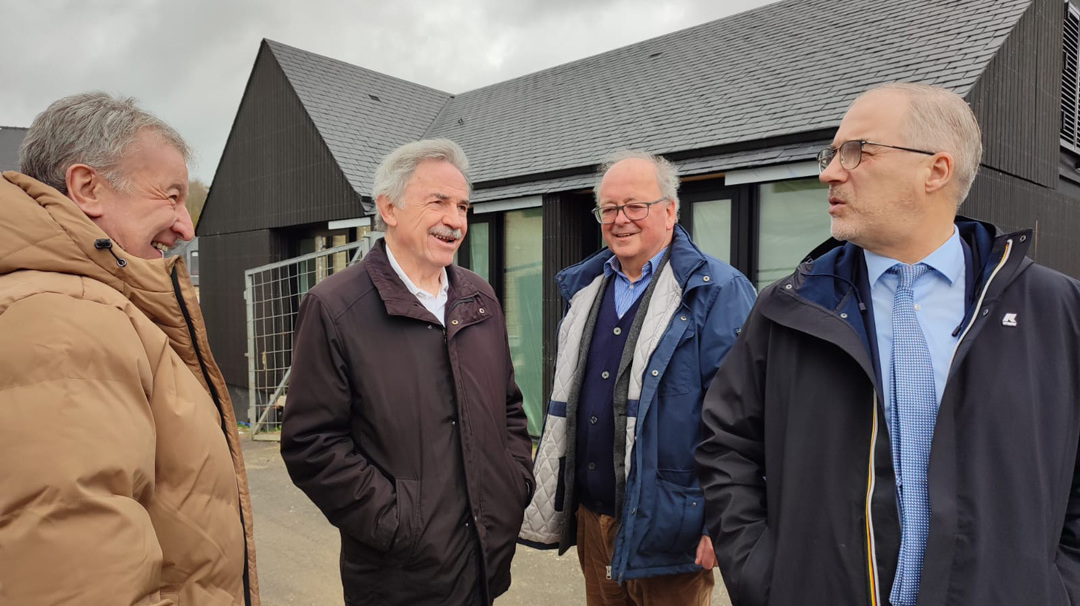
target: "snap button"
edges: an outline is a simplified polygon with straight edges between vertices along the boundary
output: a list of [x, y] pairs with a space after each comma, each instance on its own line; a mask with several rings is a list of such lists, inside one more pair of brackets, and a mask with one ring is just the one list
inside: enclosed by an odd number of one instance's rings
[[602, 378], [605, 379], [609, 378], [610, 374], [608, 371], [603, 371], [601, 374]]
[[458, 325], [459, 323], [459, 321], [455, 319], [456, 320], [452, 320], [451, 323], [453, 325]]
[[594, 470], [596, 466], [595, 463], [590, 462], [588, 465], [588, 469], [590, 470]]
[[697, 507], [698, 503], [695, 501], [694, 500], [691, 504], [692, 509], [693, 508]]
[[598, 417], [594, 415], [590, 417], [590, 420], [591, 424], [596, 424], [598, 421]]
[[1023, 235], [1019, 238], [1020, 242], [1025, 242], [1026, 240], [1026, 235]]
[[651, 374], [654, 376], [654, 377], [659, 375], [659, 374], [658, 370], [652, 370]]
[[989, 309], [985, 309], [982, 311], [982, 315], [984, 316], [988, 315], [989, 311]]
[[632, 508], [630, 512], [631, 515], [636, 515], [636, 508]]
[[786, 284], [784, 288], [788, 290], [792, 289], [792, 284], [788, 283], [790, 284]]
[[485, 309], [481, 307], [480, 309], [479, 307], [479, 312], [480, 314], [484, 314], [485, 313]]
[[707, 275], [703, 277], [703, 281], [705, 282], [709, 282], [710, 281], [710, 277]]
[[681, 321], [687, 321], [687, 316], [685, 315], [681, 315], [683, 316], [680, 316]]
[[615, 327], [613, 331], [614, 334], [616, 335], [620, 335], [621, 333], [622, 332], [620, 327]]
[[842, 319], [846, 319], [848, 316], [848, 314], [846, 312], [843, 312], [839, 314]]

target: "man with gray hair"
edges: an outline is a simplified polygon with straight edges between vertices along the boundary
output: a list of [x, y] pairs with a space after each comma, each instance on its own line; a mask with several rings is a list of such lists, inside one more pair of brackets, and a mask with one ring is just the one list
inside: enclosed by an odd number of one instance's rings
[[211, 354], [195, 293], [181, 258], [163, 258], [164, 250], [195, 235], [186, 207], [188, 147], [174, 129], [137, 107], [134, 100], [89, 92], [58, 100], [35, 118], [20, 149], [21, 172], [5, 172], [0, 183], [0, 441], [0, 603], [32, 606], [65, 604], [130, 605], [192, 604], [230, 606], [259, 604], [250, 503], [236, 422], [225, 382]]
[[389, 154], [374, 173], [373, 194], [386, 234], [360, 263], [324, 280], [301, 301], [295, 338], [289, 401], [284, 411], [281, 448], [290, 476], [341, 532], [341, 577], [347, 605], [376, 604], [486, 605], [508, 589], [516, 535], [532, 491], [531, 448], [521, 394], [515, 382], [503, 312], [491, 287], [475, 274], [452, 264], [466, 231], [470, 191], [467, 160], [459, 145], [439, 138], [406, 144]]
[[697, 454], [717, 556], [734, 604], [878, 605], [1080, 604], [1080, 475], [1077, 471], [1080, 431], [1080, 282], [1038, 265], [1025, 256], [1033, 236], [1029, 229], [1006, 234], [991, 225], [955, 215], [974, 179], [981, 155], [980, 130], [964, 98], [944, 89], [918, 84], [891, 84], [869, 90], [852, 102], [830, 146], [819, 152], [820, 180], [828, 185], [833, 237], [790, 275], [763, 291], [742, 335], [720, 369], [704, 402], [706, 436]]
[[662, 157], [633, 150], [612, 154], [599, 168], [594, 213], [608, 248], [560, 272], [556, 278], [567, 308], [559, 333], [555, 383], [535, 467], [538, 487], [520, 535], [523, 541], [542, 547], [558, 547], [561, 554], [576, 543], [589, 605], [709, 606], [713, 589], [715, 560], [710, 537], [704, 531], [704, 500], [694, 472], [693, 449], [700, 439], [701, 401], [720, 362], [735, 340], [756, 296], [750, 282], [734, 268], [701, 252], [677, 223], [679, 178], [675, 167]]

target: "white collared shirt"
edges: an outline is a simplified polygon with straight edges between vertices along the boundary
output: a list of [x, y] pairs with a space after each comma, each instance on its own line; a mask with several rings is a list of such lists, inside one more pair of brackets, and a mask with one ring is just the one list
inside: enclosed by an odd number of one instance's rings
[[445, 325], [445, 309], [448, 298], [448, 279], [446, 270], [444, 267], [440, 276], [440, 288], [437, 294], [433, 295], [415, 285], [400, 266], [392, 252], [388, 243], [386, 250], [390, 264], [411, 294], [413, 294], [421, 304], [437, 318], [441, 325]]

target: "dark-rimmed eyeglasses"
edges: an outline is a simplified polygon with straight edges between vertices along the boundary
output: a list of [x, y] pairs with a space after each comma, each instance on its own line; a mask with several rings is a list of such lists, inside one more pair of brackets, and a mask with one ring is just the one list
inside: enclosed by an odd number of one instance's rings
[[853, 170], [861, 163], [863, 146], [870, 145], [934, 156], [935, 152], [862, 140], [850, 140], [844, 142], [837, 147], [828, 147], [819, 151], [817, 157], [820, 172], [824, 172], [838, 153], [841, 165], [845, 170]]
[[598, 207], [592, 209], [593, 214], [598, 222], [603, 225], [613, 224], [616, 220], [619, 212], [623, 212], [627, 219], [634, 221], [642, 220], [647, 217], [651, 206], [669, 200], [665, 197], [652, 202], [633, 202], [622, 205], [614, 205]]

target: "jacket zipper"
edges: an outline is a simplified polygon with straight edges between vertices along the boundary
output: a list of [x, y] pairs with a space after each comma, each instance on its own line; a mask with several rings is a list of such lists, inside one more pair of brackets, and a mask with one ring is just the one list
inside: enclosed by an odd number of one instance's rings
[[872, 518], [872, 499], [876, 481], [874, 463], [876, 444], [879, 432], [878, 401], [877, 394], [875, 389], [873, 401], [872, 429], [869, 452], [867, 488], [865, 506], [867, 558], [871, 606], [880, 606], [880, 591], [876, 555], [876, 543]]
[[[876, 480], [874, 470], [874, 456], [879, 430], [877, 395], [875, 392], [873, 406], [873, 417], [868, 468], [868, 482], [865, 506], [866, 522], [866, 534], [868, 554], [868, 569], [871, 606], [877, 606], [881, 605], [879, 579], [876, 556], [876, 545], [872, 517], [871, 503]], [[958, 339], [950, 363], [951, 367], [961, 343], [975, 322], [989, 288], [997, 275], [1007, 262], [1010, 256], [1013, 241], [1009, 238], [1006, 242], [1006, 247], [1002, 257], [988, 279], [982, 290], [970, 320]]]
[[[472, 532], [475, 538], [477, 549], [477, 556], [480, 567], [480, 573], [478, 581], [481, 596], [487, 604], [491, 603], [486, 557], [484, 546], [480, 538], [479, 527], [479, 515], [475, 515], [470, 491], [464, 442], [465, 438], [464, 424], [462, 411], [464, 395], [462, 391], [462, 398], [455, 397], [458, 421], [458, 440], [463, 466], [462, 470], [465, 487], [468, 510], [467, 514], [472, 520]], [[456, 300], [444, 314], [444, 323], [442, 332], [444, 341], [444, 347], [455, 384], [455, 393], [457, 389], [458, 375], [456, 368], [456, 363], [450, 354], [448, 332], [445, 324], [450, 312], [460, 304], [469, 301], [475, 301], [475, 295]]]
[[[174, 289], [174, 293], [177, 299], [189, 333], [196, 356], [212, 399], [219, 412], [222, 430], [228, 444], [228, 429], [226, 425], [226, 419], [220, 397], [212, 380], [199, 345], [196, 332], [185, 300], [182, 293], [177, 271], [175, 265], [171, 274]], [[251, 606], [249, 546], [247, 540], [246, 523], [243, 513], [243, 505], [240, 495], [239, 483], [236, 486], [238, 499], [239, 513], [244, 541], [244, 549], [245, 557], [243, 575], [244, 596], [245, 604]]]
[[953, 356], [950, 360], [950, 369], [960, 345], [977, 319], [984, 300], [990, 286], [999, 272], [1004, 267], [1010, 256], [1013, 241], [1011, 238], [1006, 241], [1006, 247], [1001, 259], [991, 274], [983, 288], [971, 318], [964, 330], [960, 335], [954, 348]]

